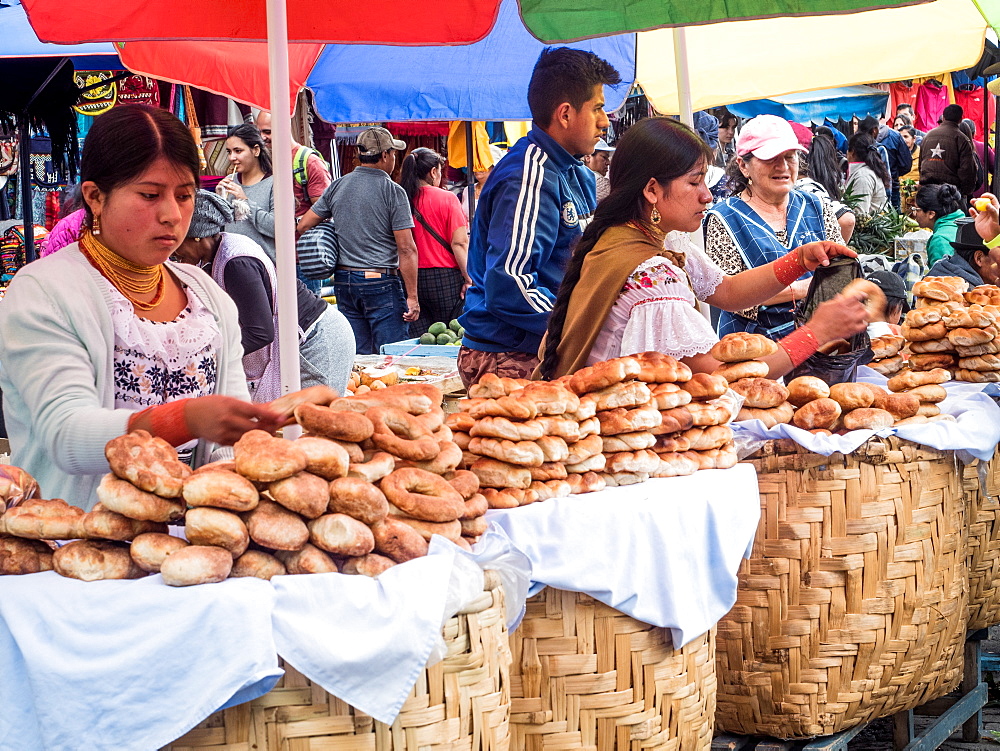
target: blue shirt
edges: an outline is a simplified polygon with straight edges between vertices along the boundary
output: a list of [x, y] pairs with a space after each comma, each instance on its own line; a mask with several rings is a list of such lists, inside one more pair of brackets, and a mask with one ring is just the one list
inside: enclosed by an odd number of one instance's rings
[[581, 234], [596, 207], [596, 184], [593, 172], [536, 126], [526, 136], [517, 142], [494, 168], [482, 189], [471, 233], [467, 270], [473, 285], [466, 293], [465, 312], [459, 319], [464, 328], [463, 343], [467, 348], [489, 352], [519, 351], [536, 355], [574, 242]]

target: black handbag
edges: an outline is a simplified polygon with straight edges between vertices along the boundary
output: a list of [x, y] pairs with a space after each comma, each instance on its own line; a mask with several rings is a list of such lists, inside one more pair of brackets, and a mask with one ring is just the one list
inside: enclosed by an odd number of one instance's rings
[[327, 220], [306, 231], [296, 243], [297, 261], [302, 274], [305, 278], [313, 280], [326, 280], [334, 275], [340, 249], [338, 236], [332, 220]]
[[[818, 377], [829, 385], [854, 381], [858, 365], [868, 364], [874, 358], [866, 330], [853, 335], [849, 341], [850, 350], [845, 353], [815, 353], [784, 377], [787, 382], [796, 377], [806, 375]], [[852, 281], [863, 276], [860, 263], [857, 259], [840, 256], [831, 260], [829, 266], [820, 266], [814, 271], [804, 303], [796, 310], [796, 322], [800, 325], [806, 323], [820, 304], [834, 298]]]

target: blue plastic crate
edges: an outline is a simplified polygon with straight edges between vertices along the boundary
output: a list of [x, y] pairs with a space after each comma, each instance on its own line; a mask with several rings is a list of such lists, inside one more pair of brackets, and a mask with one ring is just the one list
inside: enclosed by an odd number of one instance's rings
[[425, 345], [419, 344], [419, 339], [415, 338], [383, 345], [380, 348], [380, 354], [398, 356], [404, 355], [411, 356], [442, 356], [456, 358], [460, 347], [453, 345]]

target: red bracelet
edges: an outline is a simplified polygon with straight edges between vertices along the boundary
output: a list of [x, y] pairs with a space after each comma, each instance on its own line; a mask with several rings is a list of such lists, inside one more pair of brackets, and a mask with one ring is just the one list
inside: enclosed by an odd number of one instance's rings
[[785, 286], [790, 285], [809, 270], [800, 263], [797, 250], [793, 250], [778, 259], [774, 263], [774, 270], [775, 276], [778, 282]]
[[189, 399], [182, 399], [145, 409], [132, 415], [128, 422], [128, 430], [131, 431], [137, 419], [144, 415], [148, 415], [151, 429], [150, 431], [153, 436], [161, 438], [175, 447], [188, 443], [196, 437], [190, 433], [185, 416], [185, 406]]
[[798, 367], [819, 349], [819, 344], [815, 334], [804, 324], [791, 334], [778, 341], [779, 346], [786, 352], [794, 367]]

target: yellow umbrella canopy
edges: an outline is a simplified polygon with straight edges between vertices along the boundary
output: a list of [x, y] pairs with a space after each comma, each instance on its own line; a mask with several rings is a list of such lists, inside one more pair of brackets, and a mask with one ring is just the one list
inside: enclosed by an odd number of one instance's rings
[[[877, 81], [890, 81], [929, 76], [972, 67], [982, 54], [988, 21], [999, 17], [997, 0], [938, 0], [908, 7], [817, 17], [792, 17], [710, 24], [685, 29], [692, 109], [696, 111], [718, 106], [786, 94]], [[654, 108], [662, 114], [678, 114], [681, 110], [674, 52], [674, 30], [662, 29], [637, 34], [637, 79]]]

